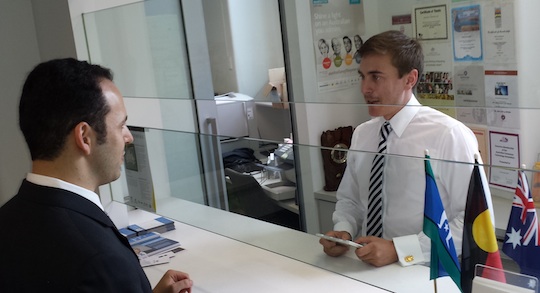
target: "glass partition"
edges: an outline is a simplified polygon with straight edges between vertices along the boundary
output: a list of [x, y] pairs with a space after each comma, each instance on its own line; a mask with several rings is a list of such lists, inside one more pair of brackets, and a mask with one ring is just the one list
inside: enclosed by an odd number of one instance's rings
[[190, 73], [187, 58], [186, 40], [183, 27], [183, 19], [179, 1], [164, 0], [158, 1], [153, 0], [135, 3], [84, 15], [83, 19], [89, 53], [90, 61], [99, 64], [105, 64], [109, 67], [114, 69], [115, 82], [126, 97], [141, 97], [187, 99], [193, 98]]
[[[196, 141], [204, 134], [154, 129], [145, 129], [149, 157], [151, 161], [151, 177], [153, 181], [155, 206], [156, 213], [199, 228], [221, 235], [326, 269], [378, 286], [392, 290], [392, 284], [374, 282], [370, 276], [343, 270], [339, 263], [352, 260], [347, 258], [336, 258], [334, 262], [328, 259], [322, 263], [313, 261], [314, 257], [300, 253], [304, 247], [293, 242], [278, 240], [284, 236], [283, 228], [278, 228], [278, 225], [297, 231], [300, 212], [306, 201], [314, 201], [318, 231], [323, 233], [333, 229], [332, 216], [337, 201], [336, 192], [320, 190], [311, 195], [297, 193], [294, 182], [295, 174], [287, 174], [289, 162], [279, 159], [278, 168], [265, 167], [269, 147], [276, 147], [276, 141], [236, 137], [234, 143], [251, 148], [263, 167], [259, 170], [252, 170], [248, 172], [226, 172], [228, 184], [228, 205], [230, 213], [238, 215], [224, 218], [221, 210], [209, 207], [199, 198], [192, 197], [202, 189], [201, 176], [196, 171], [183, 168], [183, 157], [196, 156], [197, 150], [177, 152], [175, 147], [190, 141]], [[424, 159], [423, 154], [416, 156], [407, 156], [387, 154], [387, 160], [394, 160], [404, 161], [409, 167], [408, 172], [414, 172], [420, 180], [425, 180]], [[322, 151], [344, 152], [342, 149], [292, 143], [296, 154], [311, 154], [322, 158]], [[456, 165], [472, 166], [472, 162], [460, 162], [446, 161], [433, 158], [429, 161], [437, 178], [442, 170], [452, 168]], [[408, 211], [406, 221], [415, 215], [423, 215], [423, 194], [402, 207]], [[116, 184], [121, 183], [124, 187], [121, 192], [127, 197], [115, 199], [121, 202], [129, 202], [128, 183], [124, 175]], [[257, 222], [247, 221], [244, 217], [275, 224], [275, 228], [266, 225], [263, 231]], [[367, 154], [373, 156], [373, 153], [347, 149], [346, 154], [348, 158], [355, 154]], [[303, 170], [302, 174], [309, 174], [312, 180], [321, 170]], [[480, 165], [489, 172], [500, 168], [496, 166]], [[417, 223], [409, 227], [414, 230], [422, 230], [422, 223]], [[511, 172], [517, 176], [518, 169], [502, 169], [507, 172]], [[293, 192], [286, 196], [281, 189], [285, 187]], [[528, 169], [522, 169], [529, 177], [535, 171]], [[236, 183], [236, 176], [250, 179]], [[494, 220], [503, 222], [507, 220], [496, 216]], [[279, 172], [281, 177], [275, 177], [275, 172]], [[463, 185], [466, 189], [469, 183], [465, 181]], [[315, 239], [312, 245], [319, 246]], [[258, 206], [250, 205], [254, 200]], [[319, 254], [323, 254], [321, 246]]]
[[[126, 167], [120, 181], [112, 183], [114, 200], [153, 210], [158, 214], [346, 275], [337, 264], [313, 263], [303, 256], [294, 254], [293, 249], [262, 237], [245, 222], [226, 223], [197, 215], [198, 207], [211, 208], [207, 187], [208, 175], [224, 183], [222, 210], [272, 223], [313, 234], [333, 229], [332, 216], [336, 201], [336, 192], [325, 190], [325, 171], [323, 153], [333, 153], [333, 158], [339, 161], [354, 153], [367, 153], [362, 150], [349, 150], [338, 145], [321, 146], [321, 136], [323, 132], [341, 127], [354, 127], [370, 119], [367, 109], [360, 92], [358, 75], [346, 89], [324, 92], [318, 88], [316, 46], [313, 19], [314, 1], [279, 1], [285, 61], [273, 62], [269, 68], [284, 67], [288, 101], [278, 100], [284, 88], [266, 91], [267, 82], [257, 83], [255, 93], [246, 98], [242, 95], [220, 95], [208, 101], [214, 107], [215, 117], [201, 115], [193, 78], [218, 95], [215, 71], [204, 76], [192, 74], [201, 65], [191, 59], [198, 53], [188, 49], [185, 15], [190, 13], [183, 1], [149, 0], [84, 15], [89, 50], [92, 61], [112, 68], [115, 73], [115, 81], [126, 98], [130, 124], [143, 150], [137, 158], [147, 162], [152, 186], [139, 198], [146, 206], [135, 202], [130, 187], [133, 183], [133, 159], [126, 150]], [[535, 133], [539, 109], [536, 87], [525, 74], [540, 64], [527, 64], [521, 59], [532, 54], [522, 47], [537, 47], [524, 42], [520, 32], [513, 31], [515, 39], [520, 39], [513, 48], [516, 57], [513, 63], [500, 63], [454, 61], [451, 22], [449, 18], [447, 39], [422, 42], [431, 61], [423, 78], [417, 96], [425, 103], [464, 122], [476, 135], [492, 194], [504, 205], [510, 205], [519, 170], [525, 171], [535, 193], [540, 183], [539, 166], [540, 141]], [[396, 29], [412, 34], [417, 11], [440, 2], [412, 0], [408, 1], [366, 0], [363, 5], [365, 27], [361, 34], [364, 39], [381, 31]], [[493, 8], [489, 1], [442, 1], [449, 17], [455, 11], [479, 3], [486, 16]], [[395, 160], [405, 160], [419, 176], [424, 176], [424, 152], [412, 156], [386, 155]], [[208, 170], [203, 162], [205, 144], [209, 141], [217, 144], [213, 151], [220, 170]], [[513, 97], [518, 101], [502, 107], [497, 102], [510, 84], [521, 93]], [[435, 156], [430, 160], [435, 171], [458, 165], [472, 166], [473, 162], [455, 162], [440, 160]], [[452, 76], [455, 87], [461, 74], [474, 75], [473, 81], [461, 80], [460, 87], [453, 88], [451, 94], [445, 75]], [[497, 229], [506, 228], [508, 206], [496, 208], [504, 216], [495, 218]], [[504, 2], [504, 11], [523, 13], [522, 3], [510, 0]], [[227, 5], [227, 1], [203, 1], [205, 10]], [[214, 132], [203, 131], [199, 122], [210, 117], [218, 124], [207, 124]], [[441, 93], [430, 93], [427, 85], [444, 85]], [[469, 102], [467, 89], [475, 92], [477, 103]], [[511, 84], [497, 83], [497, 76], [509, 70], [503, 79]], [[423, 199], [421, 195], [411, 206], [420, 206]], [[349, 0], [345, 2], [329, 10], [347, 7]], [[234, 60], [218, 59], [220, 63], [231, 64]], [[438, 68], [436, 60], [443, 60], [444, 66]], [[486, 47], [494, 45], [482, 38]], [[530, 16], [521, 21], [532, 21]], [[374, 284], [383, 288], [386, 284]]]

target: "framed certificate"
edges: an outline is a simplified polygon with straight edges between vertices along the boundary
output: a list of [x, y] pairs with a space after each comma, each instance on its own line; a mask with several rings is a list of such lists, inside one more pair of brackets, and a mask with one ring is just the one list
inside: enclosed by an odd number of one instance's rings
[[421, 7], [415, 9], [415, 25], [416, 35], [417, 39], [422, 40], [437, 40], [448, 39], [447, 14], [447, 5], [437, 5], [439, 6]]

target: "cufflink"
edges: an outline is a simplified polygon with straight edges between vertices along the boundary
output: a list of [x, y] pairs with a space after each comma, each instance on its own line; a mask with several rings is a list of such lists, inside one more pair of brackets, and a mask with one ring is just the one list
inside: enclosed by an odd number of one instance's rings
[[414, 261], [414, 256], [410, 255], [409, 255], [405, 257], [404, 258], [405, 262], [409, 263], [410, 262]]

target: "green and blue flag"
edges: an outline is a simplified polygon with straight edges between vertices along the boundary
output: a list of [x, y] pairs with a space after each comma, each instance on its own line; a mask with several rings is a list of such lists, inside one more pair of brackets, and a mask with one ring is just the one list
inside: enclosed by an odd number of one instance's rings
[[426, 185], [425, 194], [425, 203], [424, 212], [423, 231], [431, 240], [431, 251], [430, 274], [430, 280], [449, 275], [459, 288], [461, 288], [461, 277], [460, 266], [457, 255], [449, 224], [440, 196], [433, 173], [429, 159], [429, 155], [425, 155], [425, 162]]

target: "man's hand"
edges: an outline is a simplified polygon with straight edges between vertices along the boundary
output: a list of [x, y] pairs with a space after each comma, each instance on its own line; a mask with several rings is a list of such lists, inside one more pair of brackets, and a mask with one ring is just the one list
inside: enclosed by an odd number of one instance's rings
[[355, 253], [359, 259], [374, 266], [379, 267], [393, 263], [398, 261], [397, 253], [394, 245], [393, 241], [371, 236], [365, 237], [360, 237], [355, 240], [355, 242], [361, 243], [365, 246], [356, 250]]
[[[320, 238], [319, 242], [323, 247], [325, 253], [330, 256], [336, 257], [345, 254], [349, 250], [349, 246], [340, 244], [333, 241], [327, 240], [323, 238]], [[351, 235], [347, 232], [343, 231], [331, 231], [326, 233], [326, 235], [341, 239], [348, 240], [352, 239]]]
[[163, 276], [156, 286], [153, 291], [155, 293], [190, 293], [193, 283], [188, 274], [180, 271], [168, 270]]

